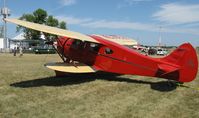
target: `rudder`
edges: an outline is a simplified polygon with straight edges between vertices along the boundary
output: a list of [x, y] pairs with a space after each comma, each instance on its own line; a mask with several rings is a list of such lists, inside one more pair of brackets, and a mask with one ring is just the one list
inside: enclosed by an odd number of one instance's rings
[[189, 82], [195, 79], [196, 76], [198, 71], [198, 62], [197, 55], [195, 50], [190, 43], [184, 43], [175, 50], [169, 55], [163, 58], [162, 60], [167, 62], [172, 63], [179, 66], [179, 70], [178, 68], [179, 73], [179, 77], [177, 81], [184, 82]]

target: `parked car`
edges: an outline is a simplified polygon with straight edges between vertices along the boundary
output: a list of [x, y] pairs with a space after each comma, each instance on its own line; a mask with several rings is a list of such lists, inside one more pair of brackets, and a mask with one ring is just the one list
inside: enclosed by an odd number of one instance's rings
[[35, 54], [55, 54], [56, 52], [56, 50], [52, 48], [53, 49], [47, 48], [35, 48], [34, 50]]
[[169, 52], [165, 49], [160, 48], [158, 49], [157, 50], [157, 55], [165, 55]]
[[157, 54], [157, 50], [153, 48], [149, 48], [148, 53], [148, 55], [156, 55]]

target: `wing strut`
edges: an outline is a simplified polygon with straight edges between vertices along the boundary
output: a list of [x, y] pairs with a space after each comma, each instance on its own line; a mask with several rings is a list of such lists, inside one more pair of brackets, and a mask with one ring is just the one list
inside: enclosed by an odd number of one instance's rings
[[[65, 57], [64, 52], [64, 47], [66, 43], [68, 40], [69, 39], [65, 40], [64, 45], [63, 43], [62, 47], [55, 47], [54, 43], [53, 46], [53, 47], [56, 51], [60, 57], [63, 61], [64, 62], [70, 62], [68, 61], [69, 59]], [[60, 43], [60, 40], [59, 39], [55, 39], [58, 40], [56, 41]], [[61, 52], [57, 49], [60, 48]]]

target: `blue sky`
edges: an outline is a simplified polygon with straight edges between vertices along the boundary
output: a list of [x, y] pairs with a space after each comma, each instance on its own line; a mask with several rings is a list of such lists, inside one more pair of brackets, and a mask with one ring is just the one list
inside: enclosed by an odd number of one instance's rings
[[[97, 34], [116, 35], [120, 35], [133, 38], [139, 41], [140, 44], [151, 45], [157, 45], [158, 43], [160, 26], [161, 30], [162, 43], [165, 45], [179, 45], [185, 42], [190, 42], [195, 46], [199, 46], [199, 0], [6, 0], [6, 4], [11, 10], [11, 17], [19, 17], [25, 13], [30, 13], [39, 8], [46, 10], [49, 14], [54, 16], [59, 19], [66, 21], [68, 26], [69, 30], [76, 31], [87, 34]], [[16, 34], [16, 30], [15, 25], [8, 24], [8, 37], [14, 37]], [[0, 5], [3, 6], [3, 0], [1, 0]]]

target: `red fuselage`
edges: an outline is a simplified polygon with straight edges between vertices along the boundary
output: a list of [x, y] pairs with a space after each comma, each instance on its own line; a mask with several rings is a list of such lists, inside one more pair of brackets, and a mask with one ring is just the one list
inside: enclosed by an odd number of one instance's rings
[[[90, 36], [93, 38], [99, 42], [101, 43], [84, 42], [64, 37], [60, 37], [57, 41], [57, 44], [58, 52], [66, 58], [65, 62], [68, 63], [72, 60], [73, 61], [77, 61], [81, 63], [88, 64], [86, 65], [90, 66], [96, 70], [108, 72], [110, 72], [122, 74], [130, 74], [137, 75], [154, 77], [158, 77], [170, 79], [183, 82], [187, 82], [192, 81], [195, 77], [197, 73], [197, 69], [194, 68], [198, 68], [197, 57], [195, 60], [195, 55], [193, 60], [194, 66], [195, 67], [189, 67], [194, 69], [189, 72], [192, 74], [184, 75], [182, 76], [181, 72], [180, 74], [181, 63], [176, 63], [172, 56], [168, 58], [151, 58], [151, 57], [140, 54], [129, 48], [110, 41], [109, 41], [97, 36]], [[184, 46], [184, 47], [189, 48], [191, 47]], [[177, 53], [181, 53], [180, 51]]]

